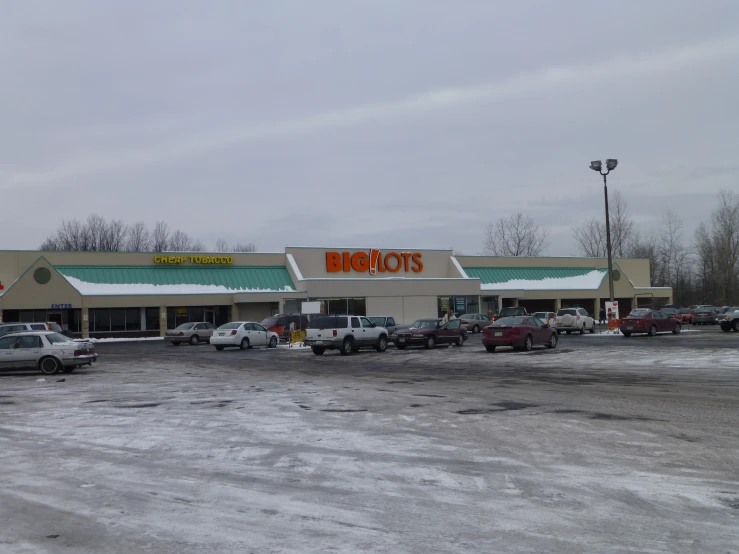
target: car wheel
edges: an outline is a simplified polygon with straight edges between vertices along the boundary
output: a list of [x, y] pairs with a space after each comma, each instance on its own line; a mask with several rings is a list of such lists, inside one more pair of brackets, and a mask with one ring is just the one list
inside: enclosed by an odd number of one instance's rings
[[342, 356], [347, 356], [351, 355], [354, 351], [354, 347], [353, 342], [349, 339], [345, 339], [343, 343], [342, 342], [342, 347], [340, 352]]
[[550, 349], [556, 348], [556, 346], [558, 342], [558, 336], [556, 333], [552, 333], [552, 336], [551, 336], [549, 341], [545, 346]]
[[631, 336], [631, 332], [624, 332], [622, 333], [624, 337], [629, 337]]
[[434, 336], [429, 336], [425, 341], [425, 345], [424, 345], [426, 349], [431, 349], [435, 348], [436, 344], [436, 340]]
[[463, 346], [464, 342], [464, 338], [460, 333], [460, 335], [455, 341], [455, 346], [459, 347]]
[[481, 332], [480, 331], [480, 329], [478, 325], [475, 325], [472, 330], [472, 332], [473, 334]]
[[586, 326], [587, 325], [583, 324], [582, 329], [580, 331], [580, 335], [584, 335], [586, 330]]
[[192, 346], [197, 345], [199, 342], [199, 337], [196, 335], [192, 335], [189, 341]]
[[652, 325], [649, 330], [648, 336], [655, 336], [657, 333], [657, 329], [655, 325]]
[[378, 352], [385, 352], [387, 348], [387, 338], [383, 336], [381, 336], [375, 348]]
[[679, 324], [672, 330], [673, 334], [679, 334], [681, 331], [681, 325]]
[[271, 337], [268, 347], [271, 348], [276, 348], [277, 346], [278, 341], [276, 337]]
[[243, 338], [239, 346], [240, 349], [243, 350], [251, 348], [251, 346], [248, 338], [244, 337], [246, 338]]
[[325, 348], [321, 346], [314, 346], [313, 345], [312, 350], [315, 355], [323, 355], [325, 351]]
[[60, 368], [60, 364], [55, 358], [51, 357], [46, 357], [39, 361], [39, 368], [41, 372], [46, 375], [52, 375], [58, 372]]
[[591, 335], [595, 333], [595, 323], [594, 321], [589, 331]]
[[396, 348], [400, 350], [405, 350], [407, 346], [408, 345], [402, 344], [396, 344]]
[[494, 345], [486, 345], [485, 347], [487, 352], [491, 353], [495, 352], [496, 348], [496, 346]]
[[735, 320], [733, 324], [733, 329], [735, 332], [739, 332], [739, 320]]
[[533, 340], [531, 335], [527, 335], [527, 336], [522, 347], [523, 350], [527, 352], [532, 350], [533, 346]]
[[215, 346], [215, 348], [217, 351], [222, 351], [224, 348], [224, 346], [219, 345]]

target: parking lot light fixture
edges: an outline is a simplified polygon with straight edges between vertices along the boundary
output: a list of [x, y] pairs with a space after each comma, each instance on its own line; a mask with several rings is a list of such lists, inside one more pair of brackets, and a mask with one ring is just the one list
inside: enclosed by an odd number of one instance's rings
[[599, 160], [591, 162], [590, 167], [591, 169], [600, 173], [603, 177], [604, 186], [605, 208], [607, 243], [608, 267], [610, 301], [614, 302], [614, 288], [613, 271], [612, 252], [610, 230], [610, 221], [608, 200], [607, 187], [607, 175], [618, 166], [618, 159], [606, 159], [606, 171], [602, 172], [602, 162]]

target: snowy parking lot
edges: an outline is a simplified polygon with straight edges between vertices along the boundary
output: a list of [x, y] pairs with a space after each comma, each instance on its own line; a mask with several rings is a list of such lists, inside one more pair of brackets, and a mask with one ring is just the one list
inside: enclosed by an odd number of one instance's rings
[[486, 353], [476, 335], [461, 348], [364, 351], [350, 357], [284, 349], [216, 352], [210, 345], [176, 348], [162, 341], [98, 344], [99, 363], [69, 375], [0, 374], [0, 522], [0, 552], [163, 553], [525, 552], [598, 553], [634, 552], [739, 553], [739, 334], [712, 330], [654, 337], [563, 336], [556, 350]]

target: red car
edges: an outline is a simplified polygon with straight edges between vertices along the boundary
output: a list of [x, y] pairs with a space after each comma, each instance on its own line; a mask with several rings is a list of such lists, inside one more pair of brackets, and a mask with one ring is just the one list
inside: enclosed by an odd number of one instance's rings
[[689, 308], [683, 308], [679, 310], [680, 314], [684, 323], [691, 324], [693, 321], [693, 317], [696, 311]]
[[682, 327], [681, 322], [664, 314], [660, 311], [654, 311], [647, 309], [636, 309], [631, 312], [628, 317], [624, 318], [619, 328], [621, 332], [625, 337], [629, 337], [634, 333], [644, 333], [653, 336], [659, 333], [663, 333], [670, 332], [674, 334], [680, 334]]
[[555, 348], [558, 341], [558, 333], [547, 324], [532, 316], [514, 316], [510, 317], [502, 317], [483, 329], [482, 342], [488, 352], [494, 352], [498, 346], [509, 346], [529, 352], [535, 345], [541, 345], [547, 348]]

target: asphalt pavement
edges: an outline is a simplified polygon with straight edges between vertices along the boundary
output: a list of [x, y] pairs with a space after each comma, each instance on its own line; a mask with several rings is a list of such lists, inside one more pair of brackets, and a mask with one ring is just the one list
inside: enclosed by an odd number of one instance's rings
[[347, 358], [333, 351], [319, 357], [306, 350], [215, 350], [208, 345], [175, 347], [159, 341], [99, 344], [100, 362], [70, 375], [45, 376], [29, 373], [0, 375], [0, 549], [1, 553], [52, 552], [96, 553], [153, 552], [185, 554], [199, 552], [410, 552], [599, 552], [739, 553], [739, 335], [710, 328], [675, 336], [631, 337], [563, 335], [556, 350], [484, 352], [477, 334], [461, 348], [364, 351]]

